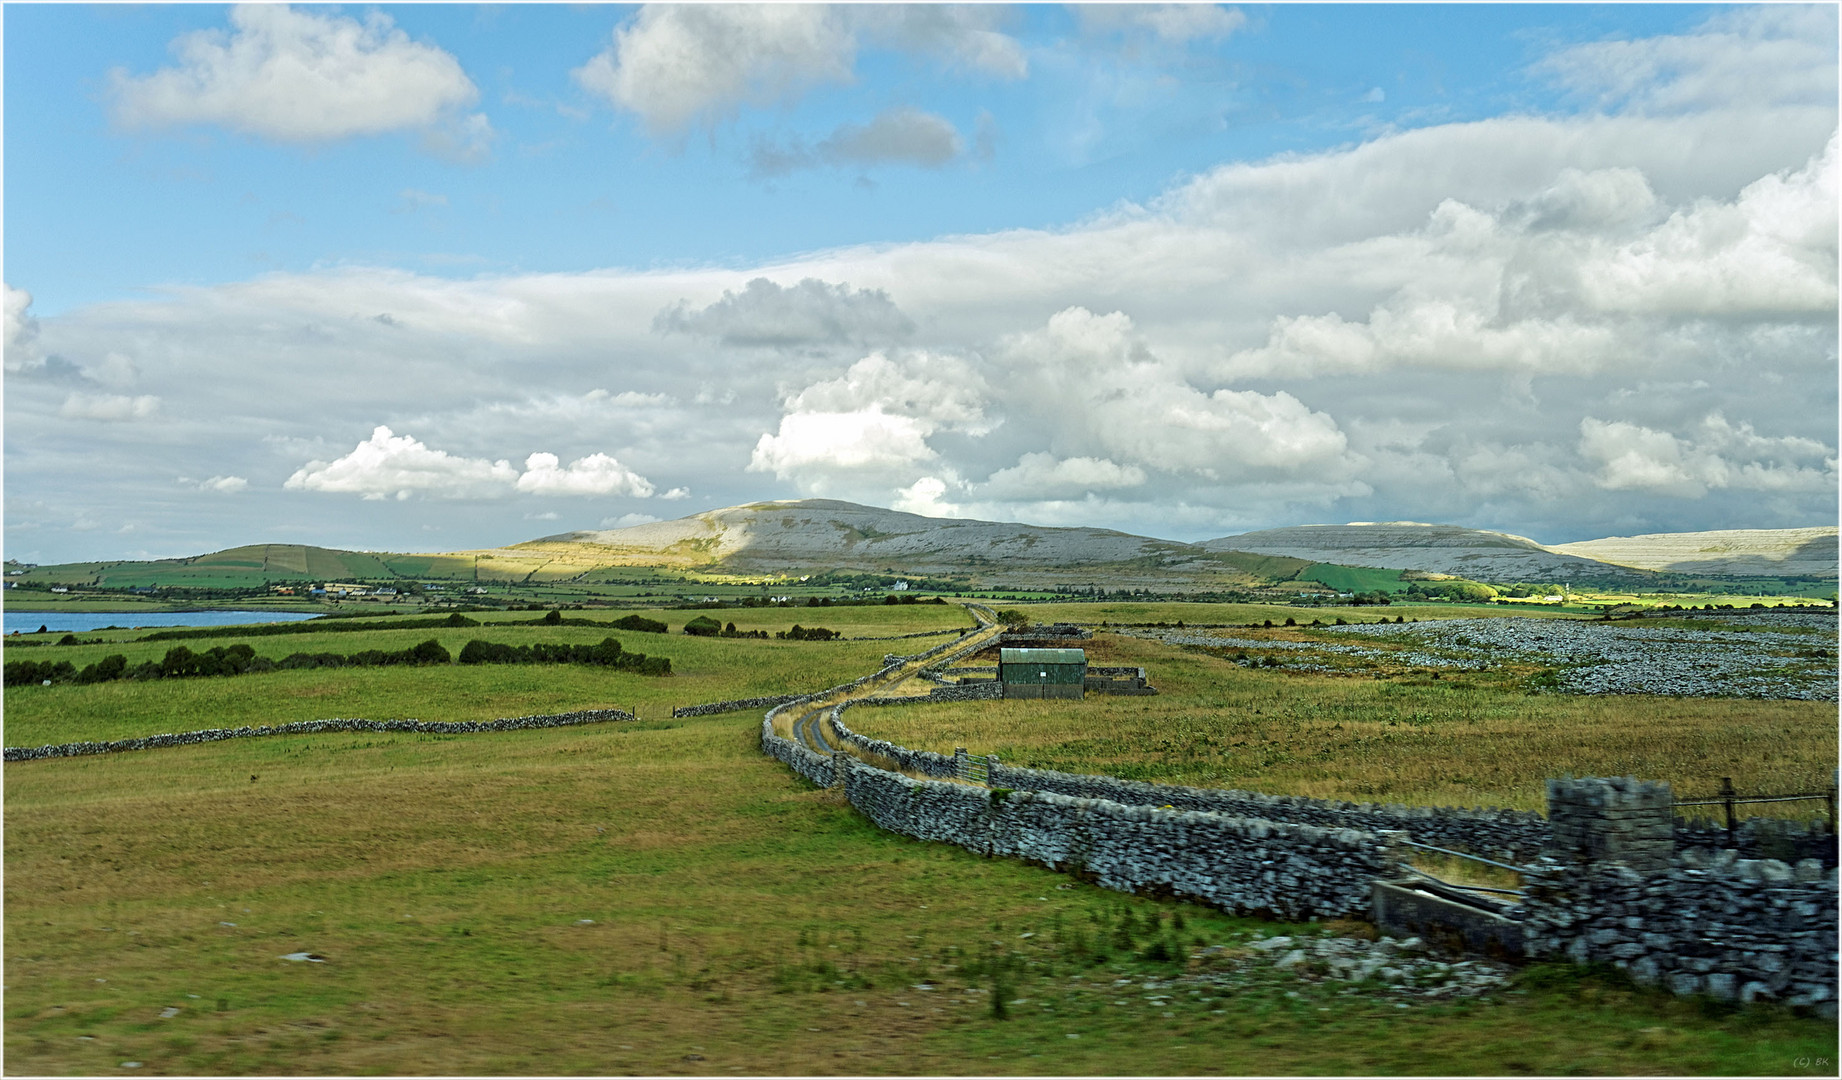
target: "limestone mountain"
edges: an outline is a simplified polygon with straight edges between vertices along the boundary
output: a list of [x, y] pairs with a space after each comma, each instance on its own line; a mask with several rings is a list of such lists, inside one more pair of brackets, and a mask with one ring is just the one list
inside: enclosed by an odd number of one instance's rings
[[1137, 581], [1208, 580], [1252, 582], [1289, 578], [1306, 564], [1296, 559], [1266, 557], [1089, 527], [1048, 527], [963, 519], [942, 519], [833, 500], [813, 499], [751, 503], [628, 528], [561, 533], [504, 549], [526, 555], [543, 553], [629, 565], [665, 565], [779, 572], [801, 569], [842, 569], [922, 575], [972, 573], [985, 579], [1025, 570], [1038, 580], [1076, 580], [1104, 570], [1111, 588]]
[[1551, 546], [1549, 550], [1631, 567], [1675, 573], [1781, 577], [1798, 576], [1835, 579], [1838, 575], [1838, 529], [1834, 526], [1769, 530], [1727, 530], [1614, 537]]
[[1234, 550], [1292, 557], [1323, 563], [1433, 572], [1492, 582], [1546, 582], [1601, 581], [1644, 576], [1641, 572], [1603, 562], [1591, 557], [1552, 550], [1528, 538], [1500, 532], [1449, 525], [1413, 522], [1359, 523], [1297, 526], [1238, 534], [1204, 542], [1202, 548], [1213, 551]]

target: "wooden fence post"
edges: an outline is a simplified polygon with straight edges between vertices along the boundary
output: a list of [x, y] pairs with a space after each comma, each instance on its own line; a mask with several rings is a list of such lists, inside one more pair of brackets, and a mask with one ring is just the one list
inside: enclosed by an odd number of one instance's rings
[[1723, 777], [1720, 794], [1724, 799], [1725, 821], [1729, 844], [1733, 844], [1736, 825], [1734, 802], [1735, 793], [1731, 777]]

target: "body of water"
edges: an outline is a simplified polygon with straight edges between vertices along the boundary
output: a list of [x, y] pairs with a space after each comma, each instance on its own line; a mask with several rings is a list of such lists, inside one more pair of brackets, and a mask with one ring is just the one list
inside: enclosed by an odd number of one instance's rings
[[209, 611], [178, 612], [128, 611], [3, 612], [4, 634], [33, 635], [42, 624], [49, 633], [59, 634], [90, 631], [109, 626], [124, 628], [183, 627], [219, 626], [269, 622], [293, 622], [315, 617], [311, 612], [213, 610]]

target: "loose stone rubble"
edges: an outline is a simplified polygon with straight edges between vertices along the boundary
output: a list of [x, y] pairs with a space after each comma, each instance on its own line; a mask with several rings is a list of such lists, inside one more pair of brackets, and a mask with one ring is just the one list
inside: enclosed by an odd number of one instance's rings
[[[1428, 951], [1418, 938], [1397, 939], [1385, 937], [1373, 942], [1361, 938], [1332, 936], [1278, 936], [1252, 941], [1244, 953], [1231, 962], [1240, 970], [1268, 968], [1316, 983], [1344, 984], [1342, 993], [1386, 994], [1431, 999], [1478, 997], [1505, 987], [1515, 970], [1506, 964], [1484, 959], [1457, 959]], [[1198, 956], [1206, 965], [1239, 952], [1232, 947], [1217, 945], [1203, 950]]]

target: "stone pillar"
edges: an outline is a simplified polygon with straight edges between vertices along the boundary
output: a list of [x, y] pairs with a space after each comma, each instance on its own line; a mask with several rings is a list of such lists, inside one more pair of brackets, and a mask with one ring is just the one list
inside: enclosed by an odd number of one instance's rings
[[969, 780], [970, 768], [968, 752], [965, 747], [956, 747], [954, 753], [955, 777], [962, 780]]
[[1544, 853], [1565, 861], [1593, 863], [1621, 863], [1641, 873], [1660, 871], [1668, 867], [1674, 851], [1674, 796], [1667, 782], [1641, 781], [1631, 778], [1562, 778], [1547, 780], [1550, 843]]

